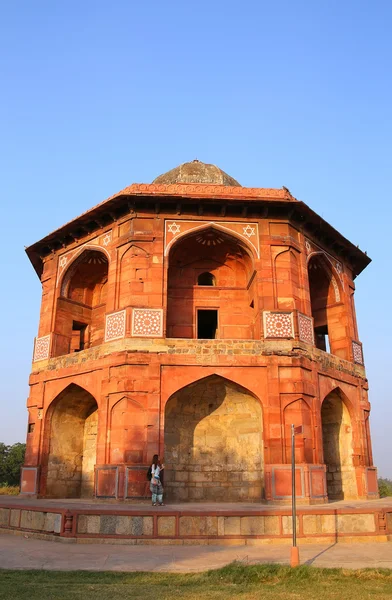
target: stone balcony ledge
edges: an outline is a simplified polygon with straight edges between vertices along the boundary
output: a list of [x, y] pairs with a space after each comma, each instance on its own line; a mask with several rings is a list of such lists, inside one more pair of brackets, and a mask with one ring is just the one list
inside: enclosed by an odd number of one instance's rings
[[169, 338], [150, 338], [146, 339], [124, 338], [119, 340], [104, 343], [82, 351], [43, 360], [33, 363], [32, 374], [36, 373], [80, 366], [92, 361], [97, 361], [115, 353], [149, 353], [177, 356], [187, 356], [189, 361], [193, 355], [198, 365], [205, 359], [210, 365], [213, 356], [239, 357], [249, 357], [249, 362], [254, 363], [254, 358], [258, 356], [284, 356], [294, 358], [305, 358], [320, 363], [324, 370], [333, 369], [357, 377], [365, 378], [365, 370], [363, 366], [340, 358], [318, 349], [310, 344], [292, 339], [257, 340], [209, 339], [201, 340], [197, 339]]

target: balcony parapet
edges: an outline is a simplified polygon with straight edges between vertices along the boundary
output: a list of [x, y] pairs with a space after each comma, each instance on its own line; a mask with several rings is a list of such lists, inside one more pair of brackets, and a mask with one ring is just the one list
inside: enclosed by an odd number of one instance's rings
[[230, 340], [218, 339], [210, 340], [163, 338], [140, 339], [130, 338], [124, 338], [109, 342], [78, 352], [33, 363], [32, 372], [51, 371], [74, 367], [103, 359], [110, 355], [124, 352], [141, 354], [146, 353], [160, 354], [170, 356], [174, 359], [181, 356], [186, 357], [187, 362], [194, 357], [197, 364], [205, 362], [210, 364], [214, 357], [227, 357], [228, 361], [241, 357], [243, 364], [245, 357], [249, 358], [249, 363], [256, 364], [258, 357], [276, 356], [296, 358], [304, 358], [320, 363], [323, 370], [331, 369], [357, 377], [365, 378], [365, 370], [362, 365], [345, 360], [318, 349], [311, 345], [295, 339], [247, 340]]
[[113, 341], [100, 344], [87, 349], [43, 360], [33, 362], [32, 369], [32, 373], [39, 372], [45, 370], [51, 371], [76, 366], [85, 363], [102, 359], [113, 354], [123, 352], [148, 353], [168, 353], [168, 347], [165, 340], [161, 338], [145, 339], [122, 338]]

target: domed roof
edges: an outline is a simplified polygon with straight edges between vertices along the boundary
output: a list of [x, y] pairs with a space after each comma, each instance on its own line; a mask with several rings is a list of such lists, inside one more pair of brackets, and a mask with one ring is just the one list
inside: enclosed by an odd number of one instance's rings
[[191, 162], [184, 163], [173, 169], [157, 177], [152, 183], [155, 184], [173, 184], [177, 183], [208, 184], [216, 184], [220, 185], [241, 187], [241, 185], [233, 178], [216, 166], [211, 164], [204, 163], [198, 160], [194, 160]]

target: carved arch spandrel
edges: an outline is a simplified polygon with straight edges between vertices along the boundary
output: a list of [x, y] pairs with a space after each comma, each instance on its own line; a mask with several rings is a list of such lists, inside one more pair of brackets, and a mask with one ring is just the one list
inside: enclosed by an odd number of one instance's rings
[[[258, 223], [237, 222], [201, 221], [180, 221], [182, 220], [173, 221], [169, 220], [165, 222], [165, 236], [164, 251], [165, 257], [169, 256], [171, 250], [177, 243], [190, 235], [194, 235], [202, 232], [207, 229], [214, 229], [219, 232], [235, 238], [247, 251], [251, 255], [252, 260], [260, 258], [259, 240]], [[239, 232], [239, 227], [243, 228], [243, 233]], [[180, 229], [184, 225], [184, 232]]]
[[[100, 397], [97, 389], [96, 389], [84, 380], [87, 378], [83, 378], [83, 383], [79, 383], [79, 378], [74, 378], [68, 380], [66, 384], [61, 381], [52, 382], [56, 385], [50, 387], [50, 392], [45, 393], [44, 409], [44, 413], [48, 411], [51, 407], [56, 399], [67, 392], [69, 387], [70, 388], [73, 386], [90, 395], [94, 398], [98, 406], [100, 406]], [[49, 387], [48, 383], [47, 385], [48, 389]]]
[[200, 367], [194, 367], [190, 366], [185, 370], [181, 367], [172, 366], [163, 370], [161, 382], [161, 410], [163, 411], [167, 401], [173, 394], [178, 393], [181, 389], [186, 387], [208, 377], [214, 376], [218, 376], [242, 387], [258, 399], [262, 406], [263, 411], [268, 411], [268, 387], [266, 371], [258, 377], [254, 377], [254, 369], [245, 367], [240, 369], [231, 367], [225, 368], [207, 367], [203, 367], [203, 377], [200, 376]]
[[[342, 271], [338, 269], [334, 263], [329, 255], [325, 251], [316, 251], [310, 252], [307, 257], [307, 265], [309, 266], [310, 261], [316, 256], [318, 256], [320, 261], [326, 272], [330, 280], [330, 282], [333, 287], [335, 295], [335, 302], [337, 303], [342, 301], [342, 297], [344, 292], [344, 288], [342, 275]], [[341, 264], [337, 262], [338, 266]]]
[[129, 246], [122, 249], [121, 253], [119, 256], [120, 262], [124, 257], [124, 256], [128, 254], [127, 258], [144, 257], [149, 258], [150, 254], [143, 248], [135, 243], [131, 243]]
[[87, 243], [59, 257], [58, 270], [56, 282], [56, 287], [62, 288], [64, 279], [69, 271], [69, 270], [79, 258], [82, 255], [86, 252], [92, 251], [101, 252], [107, 259], [109, 265], [110, 265], [111, 259], [110, 255], [107, 249], [103, 247], [93, 243]]
[[[356, 393], [357, 395], [357, 390], [356, 386], [354, 386], [340, 382], [337, 384], [335, 380], [333, 381], [323, 382], [323, 384], [320, 388], [320, 409], [326, 397], [332, 393], [336, 393], [340, 398], [347, 408], [350, 414], [350, 417], [353, 421], [357, 416], [357, 410], [356, 406], [357, 402]], [[328, 380], [328, 378], [323, 377], [322, 380]]]

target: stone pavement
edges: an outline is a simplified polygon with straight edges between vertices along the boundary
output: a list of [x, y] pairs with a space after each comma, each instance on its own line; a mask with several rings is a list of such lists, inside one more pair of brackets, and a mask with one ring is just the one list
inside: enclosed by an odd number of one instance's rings
[[[50, 509], [51, 508], [88, 510], [103, 510], [116, 511], [116, 513], [127, 512], [139, 512], [146, 509], [151, 511], [151, 499], [119, 501], [118, 499], [112, 501], [97, 499], [38, 499], [29, 497], [0, 495], [0, 506], [9, 506], [13, 508], [28, 508], [33, 507]], [[167, 506], [159, 508], [159, 513], [164, 512], [180, 511], [184, 514], [190, 512], [223, 513], [238, 511], [245, 511], [249, 513], [262, 511], [274, 513], [278, 510], [291, 510], [291, 504], [270, 504], [242, 502], [231, 503], [207, 502], [198, 502], [174, 503], [170, 502]], [[392, 508], [392, 497], [387, 497], [374, 500], [345, 500], [329, 502], [325, 504], [307, 505], [302, 505], [298, 501], [297, 510], [306, 513], [317, 513], [322, 509], [370, 509], [375, 510]]]
[[[27, 535], [21, 536], [2, 534], [0, 538], [0, 568], [10, 569], [80, 570], [103, 571], [153, 571], [185, 573], [219, 568], [233, 561], [240, 561], [246, 564], [271, 563], [289, 564], [290, 546], [286, 545], [240, 546], [158, 546], [60, 543], [53, 541], [34, 539]], [[318, 545], [304, 545], [300, 547], [300, 563], [320, 567], [340, 567], [353, 569], [369, 567], [380, 568], [392, 568], [392, 543], [361, 543]]]

